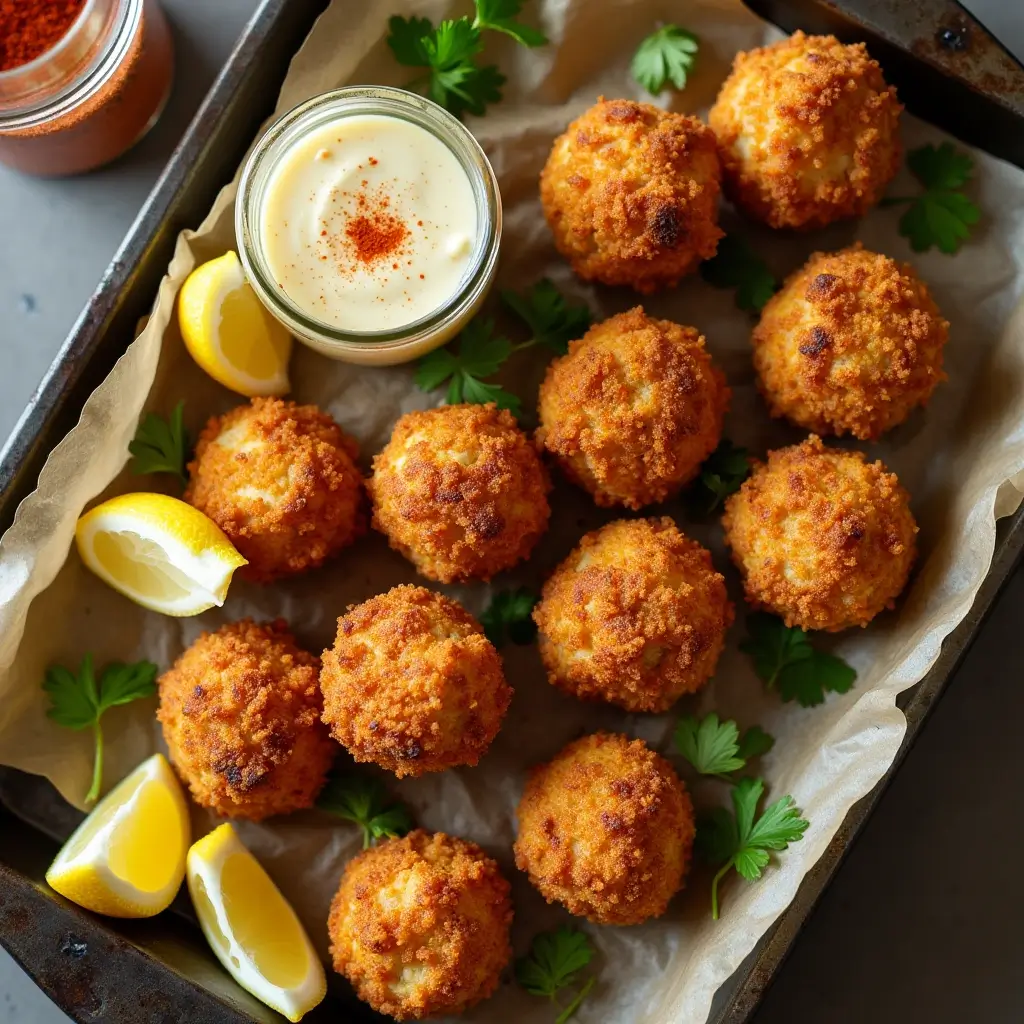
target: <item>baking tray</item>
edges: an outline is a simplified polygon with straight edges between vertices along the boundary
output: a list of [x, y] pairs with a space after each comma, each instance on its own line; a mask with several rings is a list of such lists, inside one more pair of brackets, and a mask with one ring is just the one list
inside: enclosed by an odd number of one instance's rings
[[[134, 337], [136, 324], [149, 310], [180, 230], [197, 225], [234, 171], [263, 120], [271, 113], [290, 60], [327, 0], [264, 0], [246, 29], [95, 292], [0, 454], [0, 532], [11, 524], [18, 504], [31, 490], [48, 453], [76, 422], [84, 402]], [[42, 877], [58, 846], [80, 817], [45, 781], [0, 767], [0, 941], [56, 1003], [81, 1024], [274, 1024], [284, 1020], [235, 986], [212, 957], [183, 899], [168, 913], [141, 923], [98, 918], [72, 905], [47, 888]], [[786, 30], [830, 31], [846, 41], [865, 40], [911, 110], [967, 141], [1024, 167], [1024, 69], [959, 4], [938, 0], [899, 3], [885, 0], [745, 0], [753, 10]], [[716, 997], [709, 1024], [741, 1024], [749, 1019], [786, 954], [972, 642], [1024, 549], [1023, 510], [999, 523], [994, 561], [968, 616], [945, 641], [939, 659], [925, 678], [897, 701], [908, 719], [907, 735], [892, 767], [872, 793], [855, 805], [820, 861], [803, 881], [792, 904]], [[360, 1022], [381, 1020], [336, 983], [326, 1001], [304, 1020]]]

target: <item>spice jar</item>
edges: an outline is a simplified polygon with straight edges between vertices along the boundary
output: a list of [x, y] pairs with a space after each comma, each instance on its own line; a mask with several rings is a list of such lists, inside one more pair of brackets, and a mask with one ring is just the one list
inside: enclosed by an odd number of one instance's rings
[[[173, 55], [169, 29], [156, 0], [0, 0], [0, 33], [9, 33], [0, 48], [0, 141], [0, 161], [26, 173], [45, 175], [69, 175], [89, 170], [115, 159], [140, 139], [157, 120], [169, 95], [173, 74]], [[62, 19], [73, 19], [66, 27]]]
[[501, 200], [495, 175], [480, 145], [461, 122], [432, 101], [398, 88], [360, 86], [341, 89], [309, 99], [273, 123], [256, 143], [241, 172], [235, 211], [236, 239], [246, 278], [270, 313], [303, 343], [336, 360], [384, 366], [408, 361], [444, 343], [461, 330], [482, 305], [496, 272], [502, 220]]

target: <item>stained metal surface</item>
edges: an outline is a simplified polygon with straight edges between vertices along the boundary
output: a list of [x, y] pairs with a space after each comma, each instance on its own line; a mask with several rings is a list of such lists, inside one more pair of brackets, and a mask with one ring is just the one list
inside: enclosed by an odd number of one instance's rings
[[[208, 96], [99, 287], [0, 456], [0, 531], [10, 525], [18, 502], [31, 490], [47, 453], [76, 421], [84, 401], [132, 340], [136, 321], [147, 312], [171, 256], [177, 231], [201, 221], [221, 185], [229, 179], [264, 117], [269, 113], [289, 60], [327, 0], [265, 0]], [[46, 888], [41, 875], [76, 817], [46, 783], [0, 768], [0, 940], [54, 1000], [82, 1024], [264, 1024], [284, 1020], [239, 991], [213, 961], [200, 934], [184, 911], [137, 923], [103, 921], [67, 903]], [[745, 0], [752, 9], [789, 30], [830, 31], [845, 39], [866, 39], [911, 110], [979, 146], [1024, 166], [1024, 71], [961, 6], [944, 0], [783, 0]], [[924, 680], [900, 699], [909, 727], [897, 761], [877, 788], [852, 810], [824, 856], [804, 880], [792, 905], [716, 999], [710, 1024], [741, 1024], [749, 1019], [802, 926], [902, 760], [1024, 550], [1023, 511], [1000, 525], [995, 561], [969, 615], [946, 641], [938, 662]], [[306, 1020], [358, 1022], [380, 1020], [340, 987]]]

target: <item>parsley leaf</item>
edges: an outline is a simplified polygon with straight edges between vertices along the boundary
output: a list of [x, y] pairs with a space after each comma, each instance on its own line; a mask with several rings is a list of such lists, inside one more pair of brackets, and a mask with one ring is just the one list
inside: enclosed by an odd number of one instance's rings
[[591, 325], [592, 319], [589, 308], [583, 304], [569, 305], [551, 280], [544, 277], [522, 295], [510, 290], [502, 290], [501, 297], [506, 306], [524, 321], [533, 333], [532, 343], [542, 344], [559, 354], [566, 354], [569, 342], [583, 336]]
[[757, 806], [764, 791], [764, 783], [761, 779], [743, 778], [731, 791], [734, 815], [721, 807], [698, 821], [697, 847], [702, 856], [713, 864], [722, 863], [712, 882], [712, 917], [719, 918], [718, 884], [732, 867], [747, 881], [758, 880], [769, 862], [770, 852], [784, 850], [791, 843], [801, 840], [810, 823], [801, 816], [791, 796], [784, 796], [766, 808], [760, 817], [756, 817]]
[[716, 255], [700, 265], [701, 275], [706, 282], [718, 288], [736, 287], [736, 303], [739, 308], [752, 312], [759, 312], [778, 288], [778, 282], [766, 264], [753, 250], [745, 239], [735, 235], [727, 235], [719, 241]]
[[922, 252], [934, 247], [947, 254], [954, 254], [969, 236], [971, 227], [980, 220], [980, 209], [959, 190], [970, 181], [973, 170], [973, 160], [969, 154], [957, 151], [951, 143], [945, 142], [938, 147], [929, 144], [909, 152], [907, 158], [908, 168], [925, 189], [918, 196], [888, 197], [883, 200], [883, 205], [911, 204], [898, 221], [900, 234], [907, 238], [915, 252]]
[[547, 37], [541, 32], [515, 20], [522, 7], [522, 0], [474, 0], [476, 11], [475, 24], [478, 28], [495, 30], [505, 33], [524, 45], [534, 47], [545, 45], [548, 41]]
[[426, 74], [410, 84], [410, 88], [425, 85], [430, 98], [459, 117], [468, 112], [481, 117], [489, 105], [500, 101], [506, 78], [494, 65], [477, 65], [476, 60], [483, 48], [482, 30], [490, 29], [507, 34], [527, 46], [541, 46], [548, 41], [542, 33], [515, 20], [522, 6], [521, 0], [476, 0], [476, 16], [445, 20], [435, 28], [428, 18], [393, 16], [389, 21], [388, 45], [401, 65], [425, 69]]
[[[555, 997], [562, 990], [577, 983], [579, 974], [591, 961], [595, 950], [584, 932], [564, 925], [553, 931], [538, 934], [533, 940], [528, 955], [516, 959], [514, 969], [517, 982], [530, 994], [548, 998], [557, 1003]], [[554, 1024], [565, 1024], [575, 1013], [596, 981], [591, 976], [575, 994], [573, 999], [560, 1013]]]
[[776, 687], [783, 701], [797, 700], [804, 708], [823, 703], [827, 691], [847, 693], [856, 679], [856, 671], [839, 657], [815, 650], [803, 629], [786, 627], [782, 621], [771, 615], [757, 613], [747, 618], [748, 638], [740, 644], [740, 649], [752, 657], [756, 674], [769, 687]]
[[331, 774], [316, 801], [316, 808], [357, 824], [363, 831], [363, 849], [369, 848], [376, 840], [403, 836], [414, 827], [411, 813], [405, 804], [392, 798], [379, 780], [371, 776]]
[[658, 95], [670, 81], [677, 90], [685, 89], [688, 74], [694, 65], [699, 44], [697, 36], [673, 24], [666, 24], [644, 39], [640, 44], [632, 60], [631, 69], [634, 78], [649, 92]]
[[748, 729], [741, 740], [736, 722], [729, 720], [720, 722], [716, 713], [710, 713], [700, 722], [693, 716], [686, 716], [678, 721], [673, 738], [675, 748], [700, 774], [714, 776], [732, 783], [729, 774], [744, 768], [748, 760], [771, 749], [774, 739], [757, 725]]
[[480, 618], [486, 636], [496, 648], [502, 646], [506, 639], [518, 645], [527, 645], [533, 642], [538, 629], [532, 618], [532, 610], [539, 600], [539, 596], [528, 588], [521, 587], [512, 590], [496, 593]]
[[184, 401], [179, 401], [167, 421], [153, 413], [147, 414], [137, 430], [134, 438], [127, 447], [133, 458], [131, 468], [133, 473], [142, 474], [166, 472], [174, 474], [186, 485], [185, 461], [191, 444], [183, 425], [183, 415]]
[[145, 660], [130, 664], [115, 662], [107, 665], [97, 679], [94, 673], [92, 655], [88, 653], [83, 656], [77, 675], [63, 666], [52, 666], [46, 670], [42, 688], [49, 695], [51, 703], [46, 715], [60, 725], [76, 730], [93, 729], [95, 747], [92, 783], [85, 799], [91, 803], [98, 798], [102, 784], [103, 764], [103, 737], [100, 718], [109, 708], [126, 704], [155, 693], [157, 665]]
[[737, 446], [727, 438], [723, 438], [716, 449], [703, 463], [697, 485], [703, 490], [698, 494], [702, 507], [700, 511], [707, 516], [714, 513], [729, 495], [737, 491], [750, 474], [751, 466], [747, 449]]

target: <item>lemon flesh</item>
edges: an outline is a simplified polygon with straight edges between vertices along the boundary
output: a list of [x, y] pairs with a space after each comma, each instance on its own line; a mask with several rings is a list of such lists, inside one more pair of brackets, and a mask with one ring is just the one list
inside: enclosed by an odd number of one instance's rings
[[186, 802], [179, 783], [164, 756], [157, 753], [145, 761], [104, 797], [63, 846], [45, 876], [52, 889], [84, 908], [109, 916], [134, 918], [152, 916], [164, 910], [172, 901], [185, 874], [186, 853], [190, 843], [190, 826]]
[[80, 556], [87, 567], [116, 590], [145, 608], [173, 616], [193, 615], [223, 604], [234, 571], [247, 563], [216, 524], [187, 503], [163, 494], [133, 493], [108, 500], [81, 516], [76, 527], [76, 542]]
[[190, 274], [181, 288], [178, 304], [179, 322], [186, 348], [201, 368], [225, 387], [246, 396], [282, 395], [289, 390], [288, 368], [292, 339], [286, 329], [269, 314], [245, 279], [243, 268], [235, 252], [230, 250], [222, 256], [201, 265]]
[[260, 864], [245, 847], [230, 824], [223, 825], [192, 845], [187, 858], [188, 887], [203, 933], [223, 966], [244, 989], [294, 1022], [324, 999], [326, 984], [325, 972], [297, 916]]

